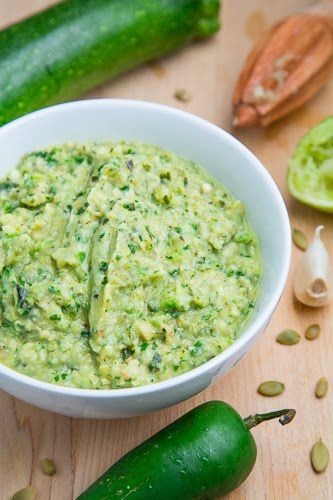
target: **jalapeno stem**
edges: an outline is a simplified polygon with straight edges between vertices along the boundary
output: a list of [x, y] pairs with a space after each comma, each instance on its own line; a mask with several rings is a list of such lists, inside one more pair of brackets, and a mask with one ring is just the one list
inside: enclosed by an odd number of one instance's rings
[[244, 422], [248, 429], [250, 429], [265, 421], [273, 419], [278, 418], [281, 425], [286, 425], [292, 421], [296, 413], [295, 409], [284, 409], [280, 410], [271, 412], [263, 414], [257, 414], [251, 415], [243, 419]]

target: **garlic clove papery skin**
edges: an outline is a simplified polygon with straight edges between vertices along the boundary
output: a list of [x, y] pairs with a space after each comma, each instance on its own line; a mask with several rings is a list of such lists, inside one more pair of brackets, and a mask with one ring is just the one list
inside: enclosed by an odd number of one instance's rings
[[329, 303], [332, 295], [333, 278], [329, 255], [321, 239], [320, 234], [324, 226], [318, 226], [315, 231], [313, 241], [301, 258], [296, 269], [294, 284], [294, 292], [297, 299], [304, 304], [313, 307], [321, 307]]

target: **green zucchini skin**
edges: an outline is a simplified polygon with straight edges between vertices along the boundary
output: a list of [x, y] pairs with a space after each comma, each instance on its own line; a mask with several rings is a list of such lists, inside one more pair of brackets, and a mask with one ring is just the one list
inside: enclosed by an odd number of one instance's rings
[[220, 497], [238, 487], [251, 472], [256, 460], [256, 445], [254, 439], [238, 413], [229, 404], [219, 401], [210, 401], [199, 406], [183, 416], [125, 455], [76, 500], [106, 500], [117, 499], [144, 500], [178, 500], [211, 499]]
[[219, 30], [218, 14], [220, 0], [68, 0], [57, 5], [0, 32], [0, 126], [20, 116], [44, 106], [72, 99], [101, 83], [139, 64], [169, 52], [195, 39], [208, 36]]

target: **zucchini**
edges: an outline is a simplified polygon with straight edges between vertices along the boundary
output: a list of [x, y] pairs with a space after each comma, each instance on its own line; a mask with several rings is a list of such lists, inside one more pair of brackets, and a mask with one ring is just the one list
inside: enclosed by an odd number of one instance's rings
[[278, 418], [282, 425], [288, 424], [295, 415], [295, 410], [289, 409], [263, 414], [256, 414], [243, 419], [229, 404], [218, 401], [210, 401], [195, 408], [155, 435], [131, 451], [110, 468], [106, 473], [77, 498], [77, 500], [113, 500], [117, 499], [140, 500], [211, 500], [226, 494], [239, 486], [249, 475], [256, 461], [257, 448], [250, 429], [263, 421]]
[[218, 16], [219, 0], [68, 0], [6, 29], [0, 32], [0, 126], [20, 116], [44, 106], [72, 99], [107, 80], [139, 64], [167, 53], [195, 39], [207, 37], [218, 30], [219, 26]]

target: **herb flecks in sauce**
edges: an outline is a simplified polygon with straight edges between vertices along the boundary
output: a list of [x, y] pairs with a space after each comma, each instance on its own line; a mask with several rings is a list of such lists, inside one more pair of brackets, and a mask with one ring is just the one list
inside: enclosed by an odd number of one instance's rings
[[76, 387], [101, 388], [136, 386], [167, 379], [200, 365], [231, 345], [252, 311], [259, 290], [260, 268], [257, 240], [247, 221], [242, 204], [194, 163], [155, 147], [136, 143], [121, 142], [57, 146], [26, 155], [0, 184], [0, 332], [0, 361], [23, 373], [49, 382]]

